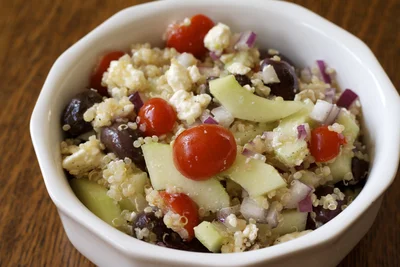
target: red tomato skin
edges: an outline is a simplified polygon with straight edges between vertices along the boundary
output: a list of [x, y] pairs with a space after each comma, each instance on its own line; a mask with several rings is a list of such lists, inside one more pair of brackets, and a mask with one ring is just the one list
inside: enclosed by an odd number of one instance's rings
[[155, 135], [159, 136], [167, 133], [172, 131], [175, 122], [177, 118], [177, 114], [173, 108], [168, 102], [161, 98], [153, 98], [144, 103], [144, 105], [140, 108], [138, 116], [139, 129], [147, 136], [151, 136]]
[[167, 208], [178, 214], [187, 218], [187, 223], [184, 228], [188, 231], [188, 239], [185, 241], [191, 241], [194, 237], [194, 227], [198, 225], [199, 223], [198, 207], [196, 203], [187, 195], [182, 193], [170, 194], [164, 191], [163, 190], [160, 194], [167, 206]]
[[340, 147], [346, 143], [344, 136], [328, 129], [328, 126], [321, 126], [312, 130], [311, 135], [311, 141], [309, 145], [312, 156], [315, 158], [316, 162], [326, 162], [336, 157], [340, 152]]
[[96, 89], [100, 95], [105, 96], [109, 96], [108, 92], [106, 87], [102, 86], [101, 83], [104, 72], [106, 72], [112, 60], [117, 60], [124, 55], [125, 55], [125, 52], [119, 51], [114, 51], [109, 53], [108, 53], [102, 57], [93, 72], [90, 78], [90, 88]]
[[234, 136], [230, 131], [218, 125], [203, 124], [186, 130], [179, 135], [176, 139], [173, 146], [173, 153], [174, 163], [177, 169], [186, 177], [193, 180], [206, 180], [219, 173], [227, 169], [232, 165], [236, 158], [237, 148]]
[[192, 53], [196, 58], [200, 58], [204, 57], [208, 50], [204, 45], [204, 38], [210, 29], [214, 26], [214, 22], [206, 16], [201, 14], [197, 14], [190, 19], [191, 21], [190, 25], [177, 24], [173, 24], [168, 27], [167, 32], [167, 47], [171, 47], [175, 48], [178, 52], [183, 53], [183, 52]]

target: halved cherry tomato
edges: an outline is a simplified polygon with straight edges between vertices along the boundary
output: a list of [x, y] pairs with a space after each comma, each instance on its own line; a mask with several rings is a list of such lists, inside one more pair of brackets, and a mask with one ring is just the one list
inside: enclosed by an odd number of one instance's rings
[[182, 132], [176, 139], [173, 146], [173, 153], [174, 163], [177, 169], [186, 177], [195, 180], [205, 180], [229, 168], [233, 163], [235, 161], [237, 149], [235, 139], [232, 133], [228, 130], [218, 125], [204, 124], [189, 129]]
[[316, 162], [326, 162], [336, 157], [340, 152], [340, 146], [346, 144], [346, 141], [343, 135], [333, 131], [329, 131], [328, 126], [321, 126], [312, 130], [311, 135], [310, 150], [313, 157], [315, 158]]
[[190, 25], [185, 25], [184, 23], [178, 24], [172, 24], [168, 27], [167, 32], [167, 47], [173, 47], [179, 52], [183, 53], [184, 52], [191, 53], [198, 58], [202, 58], [206, 54], [207, 50], [204, 45], [204, 38], [210, 29], [214, 26], [214, 22], [207, 16], [200, 14], [193, 16], [190, 20]]
[[139, 116], [139, 129], [147, 136], [157, 135], [158, 136], [165, 134], [171, 131], [178, 116], [172, 106], [168, 104], [168, 102], [161, 98], [153, 98], [149, 100], [140, 108], [138, 116]]
[[197, 204], [187, 195], [182, 193], [170, 194], [164, 191], [163, 190], [160, 194], [166, 204], [168, 209], [172, 210], [173, 212], [185, 217], [187, 222], [184, 227], [188, 233], [188, 238], [185, 240], [189, 241], [193, 239], [194, 235], [194, 230], [193, 228], [199, 224], [199, 220], [198, 209]]
[[124, 55], [125, 55], [125, 53], [121, 51], [115, 51], [107, 54], [102, 57], [94, 70], [92, 75], [90, 79], [90, 88], [92, 88], [97, 89], [98, 93], [103, 96], [108, 96], [107, 88], [102, 86], [101, 83], [104, 72], [106, 72], [109, 66], [111, 61], [117, 60]]

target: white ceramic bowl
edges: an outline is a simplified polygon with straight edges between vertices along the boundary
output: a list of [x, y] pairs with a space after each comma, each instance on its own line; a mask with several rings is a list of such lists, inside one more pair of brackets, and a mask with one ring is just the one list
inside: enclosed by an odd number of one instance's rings
[[[399, 160], [400, 128], [400, 102], [398, 94], [382, 68], [368, 47], [357, 38], [315, 14], [299, 6], [285, 2], [275, 1], [237, 0], [233, 1], [197, 0], [193, 1], [161, 1], [133, 7], [119, 12], [79, 41], [59, 57], [49, 73], [31, 118], [31, 135], [47, 189], [58, 210], [67, 235], [75, 247], [95, 264], [102, 266], [287, 266], [336, 266], [371, 227], [380, 206], [383, 193], [393, 181]], [[118, 49], [127, 49], [131, 43], [150, 42], [154, 45], [162, 46], [161, 37], [168, 23], [197, 13], [207, 14], [215, 21], [220, 21], [229, 25], [237, 32], [250, 29], [258, 33], [258, 46], [264, 48], [274, 47], [278, 49], [298, 64], [305, 65], [313, 64], [316, 59], [323, 59], [337, 70], [339, 85], [353, 89], [359, 94], [365, 117], [364, 124], [367, 130], [367, 141], [371, 149], [372, 167], [367, 184], [355, 201], [331, 222], [311, 233], [295, 240], [275, 246], [255, 251], [231, 254], [203, 254], [163, 248], [140, 241], [114, 229], [91, 213], [75, 196], [69, 186], [62, 169], [59, 145], [61, 140], [60, 119], [63, 108], [72, 97], [87, 85], [88, 78], [98, 56], [106, 51]]]

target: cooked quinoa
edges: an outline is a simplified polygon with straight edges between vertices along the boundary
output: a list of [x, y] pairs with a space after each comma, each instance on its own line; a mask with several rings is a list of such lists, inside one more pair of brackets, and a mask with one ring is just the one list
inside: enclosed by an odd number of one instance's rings
[[[87, 180], [103, 189], [117, 215], [107, 222], [137, 239], [163, 246], [192, 251], [208, 251], [225, 253], [240, 252], [263, 248], [291, 240], [307, 234], [331, 220], [352, 202], [362, 187], [369, 166], [367, 149], [361, 140], [360, 127], [361, 109], [360, 100], [354, 99], [347, 107], [340, 104], [344, 97], [336, 80], [336, 71], [330, 66], [321, 67], [321, 61], [304, 69], [294, 64], [280, 52], [279, 48], [260, 47], [255, 43], [256, 34], [251, 32], [237, 33], [224, 23], [215, 23], [205, 34], [201, 44], [207, 52], [201, 57], [170, 46], [162, 48], [152, 46], [148, 43], [131, 45], [130, 50], [110, 61], [107, 69], [101, 76], [102, 91], [98, 88], [92, 88], [74, 98], [64, 111], [61, 128], [66, 137], [61, 143], [62, 166], [75, 181]], [[200, 196], [208, 193], [193, 191], [197, 181], [187, 178], [192, 187], [175, 184], [176, 178], [164, 177], [162, 191], [144, 149], [157, 143], [167, 150], [176, 146], [180, 136], [201, 125], [206, 125], [211, 122], [232, 134], [238, 154], [234, 166], [243, 155], [246, 159], [241, 168], [270, 168], [272, 174], [264, 173], [258, 179], [269, 179], [273, 174], [280, 184], [257, 195], [241, 178], [235, 178], [229, 168], [209, 178], [219, 189], [212, 187], [226, 197], [222, 204], [205, 205]], [[277, 103], [291, 102], [303, 105], [302, 109], [272, 121], [255, 121], [242, 118], [223, 104], [225, 100], [212, 94], [213, 81], [231, 77], [247, 93]], [[168, 131], [161, 134], [148, 134], [149, 126], [144, 124], [140, 111], [150, 99], [162, 99], [176, 115]], [[341, 141], [338, 152], [333, 157], [321, 159], [312, 148], [318, 129]], [[164, 197], [183, 195], [192, 199], [197, 211], [195, 215], [179, 211]], [[211, 248], [209, 237], [198, 229], [203, 222], [209, 222], [218, 235]], [[178, 22], [171, 24], [190, 28], [192, 19], [186, 18], [182, 24]], [[89, 209], [95, 204], [86, 202], [76, 193]], [[166, 172], [165, 176], [179, 172], [172, 166], [174, 172]]]

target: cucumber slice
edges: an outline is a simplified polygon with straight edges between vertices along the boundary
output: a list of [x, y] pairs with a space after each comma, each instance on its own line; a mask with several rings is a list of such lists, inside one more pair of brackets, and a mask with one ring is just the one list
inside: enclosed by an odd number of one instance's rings
[[133, 196], [129, 198], [125, 198], [120, 201], [119, 204], [122, 210], [125, 210], [134, 211], [138, 213], [142, 212], [148, 205], [148, 204], [145, 198], [144, 194], [137, 193], [139, 194], [134, 194]]
[[135, 211], [136, 208], [134, 202], [129, 198], [125, 198], [119, 201], [119, 203], [121, 210], [124, 210]]
[[221, 248], [224, 240], [224, 237], [219, 231], [212, 223], [205, 221], [201, 222], [198, 226], [194, 227], [195, 237], [210, 251], [215, 253], [220, 251]]
[[329, 167], [331, 171], [331, 175], [333, 176], [333, 180], [329, 182], [333, 184], [334, 184], [341, 181], [347, 173], [352, 172], [352, 167], [351, 169], [352, 161], [352, 155], [348, 153], [341, 153], [335, 160], [333, 163], [328, 164]]
[[312, 102], [308, 102], [303, 109], [296, 113], [286, 118], [284, 118], [274, 130], [274, 133], [284, 137], [285, 142], [277, 143], [279, 144], [273, 146], [274, 152], [277, 159], [288, 167], [292, 167], [300, 165], [304, 159], [309, 153], [307, 142], [303, 140], [298, 140], [298, 134], [297, 127], [302, 124], [307, 123], [311, 125], [312, 121], [309, 117], [309, 115], [312, 110], [314, 106]]
[[86, 179], [72, 179], [70, 182], [70, 186], [80, 201], [92, 212], [101, 219], [112, 226], [113, 226], [112, 221], [117, 218], [120, 218], [121, 212], [120, 206], [111, 198], [107, 194], [107, 189], [104, 187], [94, 182], [90, 181]]
[[255, 197], [266, 194], [269, 192], [277, 189], [286, 186], [286, 183], [274, 167], [259, 160], [252, 159], [247, 162], [248, 158], [240, 154], [238, 154], [234, 163], [229, 169], [222, 173], [222, 175], [226, 175], [232, 180], [242, 186], [248, 193], [251, 197]]
[[275, 157], [287, 167], [291, 167], [298, 166], [302, 163], [304, 159], [309, 153], [307, 142], [303, 140], [296, 140], [294, 141], [290, 141], [286, 142], [282, 145], [277, 147], [274, 147]]
[[239, 132], [237, 131], [233, 132], [233, 134], [238, 145], [243, 145], [247, 143], [258, 135], [262, 135], [264, 131], [271, 131], [276, 127], [276, 123], [272, 123], [264, 124], [266, 123], [263, 123], [256, 125], [252, 130], [243, 132]]
[[319, 186], [320, 182], [320, 178], [313, 172], [309, 171], [303, 171], [305, 170], [301, 171], [302, 176], [301, 177], [299, 180], [303, 183], [313, 188], [317, 188]]
[[[297, 138], [297, 126], [305, 123], [312, 124], [313, 122], [309, 116], [309, 115], [313, 109], [314, 105], [311, 101], [304, 104], [304, 108], [302, 109], [298, 112], [290, 116], [285, 118], [282, 120], [274, 131], [280, 132], [287, 135], [295, 135]], [[311, 124], [310, 127], [312, 126]]]
[[360, 129], [356, 122], [349, 111], [344, 109], [341, 109], [341, 110], [336, 121], [338, 123], [344, 126], [345, 128], [343, 132], [343, 134], [346, 138], [347, 143], [352, 145], [358, 136]]
[[228, 75], [228, 76], [210, 81], [210, 90], [213, 96], [236, 118], [257, 122], [272, 122], [288, 116], [298, 111], [304, 107], [304, 103], [297, 101], [285, 101], [269, 100], [255, 95], [245, 89], [238, 83], [233, 75]]
[[203, 181], [194, 181], [183, 176], [175, 167], [173, 160], [172, 149], [170, 145], [155, 143], [142, 145], [142, 148], [144, 156], [149, 173], [151, 182], [154, 189], [159, 190], [165, 190], [169, 186], [175, 186], [181, 188], [183, 193], [187, 194], [200, 207], [213, 212], [230, 205], [230, 199], [225, 189], [217, 179], [213, 178]]
[[[330, 168], [333, 178], [334, 179], [330, 182], [334, 184], [341, 181], [347, 173], [352, 172], [352, 153], [341, 153], [335, 160], [334, 162], [328, 165]], [[352, 115], [349, 111], [345, 109], [341, 109], [336, 122], [344, 126], [345, 128], [342, 134], [346, 137], [347, 145], [352, 145], [357, 138], [359, 133], [360, 129]]]
[[294, 232], [300, 232], [305, 230], [306, 226], [307, 219], [308, 213], [306, 212], [299, 212], [296, 210], [288, 210], [281, 213], [283, 218], [281, 222], [279, 223], [277, 227], [271, 230], [273, 236], [279, 236]]

